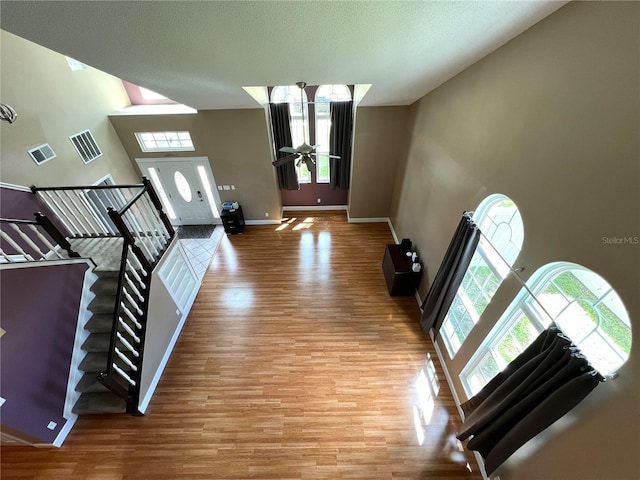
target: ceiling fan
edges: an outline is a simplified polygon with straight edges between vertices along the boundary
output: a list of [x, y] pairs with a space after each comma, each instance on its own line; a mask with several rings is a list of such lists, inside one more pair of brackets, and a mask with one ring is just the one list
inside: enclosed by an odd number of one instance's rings
[[[272, 162], [273, 166], [278, 167], [290, 162], [296, 162], [296, 166], [300, 166], [303, 162], [309, 171], [314, 171], [316, 162], [314, 157], [317, 155], [316, 150], [317, 145], [310, 146], [304, 140], [301, 145], [295, 148], [286, 146], [279, 149], [280, 152], [288, 153], [291, 154], [283, 158], [279, 158]], [[300, 98], [300, 102], [302, 114], [303, 128], [304, 130], [304, 117], [303, 94], [304, 89], [306, 86], [306, 82], [297, 82], [296, 85], [301, 89]], [[325, 153], [324, 156], [328, 156], [329, 158], [340, 159], [340, 157], [335, 155], [329, 155]]]

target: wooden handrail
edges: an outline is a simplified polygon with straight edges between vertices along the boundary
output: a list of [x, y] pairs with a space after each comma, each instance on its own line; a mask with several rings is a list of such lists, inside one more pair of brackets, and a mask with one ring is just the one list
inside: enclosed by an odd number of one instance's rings
[[123, 188], [141, 188], [145, 185], [141, 184], [123, 184], [121, 185], [101, 185], [79, 186], [70, 186], [48, 187], [40, 187], [33, 185], [30, 188], [33, 193], [40, 191], [55, 191], [59, 190], [63, 191], [78, 190], [107, 190], [111, 189], [115, 190]]
[[74, 251], [71, 245], [67, 239], [53, 223], [48, 217], [40, 212], [35, 213], [36, 222], [44, 228], [44, 229], [56, 243], [62, 247], [68, 253], [69, 257], [80, 257], [80, 254]]

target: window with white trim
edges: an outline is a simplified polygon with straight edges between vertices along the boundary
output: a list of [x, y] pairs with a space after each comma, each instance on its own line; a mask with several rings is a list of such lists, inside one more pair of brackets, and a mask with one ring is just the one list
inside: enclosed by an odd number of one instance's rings
[[166, 132], [135, 132], [135, 136], [143, 152], [160, 152], [183, 151], [195, 151], [195, 150], [189, 131], [168, 131]]
[[473, 217], [482, 234], [477, 248], [440, 330], [440, 334], [451, 358], [453, 358], [482, 314], [518, 256], [524, 239], [523, 223], [517, 205], [508, 197], [500, 193], [489, 196], [480, 204]]
[[[290, 145], [295, 148], [305, 143], [310, 144], [308, 100], [306, 92], [295, 85], [289, 86], [277, 86], [272, 89], [271, 98], [271, 103], [288, 103], [289, 107], [291, 136], [293, 145]], [[296, 165], [296, 171], [299, 183], [311, 183], [311, 175], [303, 161], [300, 165]]]
[[330, 152], [330, 134], [331, 124], [330, 103], [340, 101], [351, 101], [351, 94], [347, 85], [320, 85], [316, 91], [315, 98], [315, 143], [317, 144], [316, 153], [316, 183], [329, 183], [330, 179], [330, 161], [328, 156]]
[[568, 336], [602, 375], [608, 375], [616, 371], [629, 357], [632, 339], [630, 320], [622, 301], [606, 280], [583, 266], [566, 262], [554, 262], [538, 269], [516, 297], [463, 370], [460, 377], [467, 394], [471, 397], [476, 393], [532, 343], [539, 334], [553, 322]]

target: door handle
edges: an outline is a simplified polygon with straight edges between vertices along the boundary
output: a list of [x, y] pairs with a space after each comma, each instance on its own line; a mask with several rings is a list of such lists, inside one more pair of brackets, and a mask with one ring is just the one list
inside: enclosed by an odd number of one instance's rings
[[201, 202], [203, 201], [203, 197], [201, 191], [199, 191], [198, 189], [197, 194]]

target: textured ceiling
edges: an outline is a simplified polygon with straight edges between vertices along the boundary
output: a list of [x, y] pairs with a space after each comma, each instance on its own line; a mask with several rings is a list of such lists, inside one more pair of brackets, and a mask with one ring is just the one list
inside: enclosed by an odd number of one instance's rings
[[284, 1], [147, 2], [73, 1], [60, 2], [2, 1], [0, 7], [0, 23], [3, 29], [133, 83], [143, 86], [197, 109], [255, 108], [257, 104], [241, 87], [291, 84], [301, 80], [311, 84], [372, 84], [361, 105], [397, 105], [410, 104], [567, 3], [554, 1], [381, 1]]

